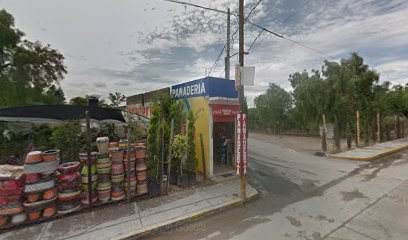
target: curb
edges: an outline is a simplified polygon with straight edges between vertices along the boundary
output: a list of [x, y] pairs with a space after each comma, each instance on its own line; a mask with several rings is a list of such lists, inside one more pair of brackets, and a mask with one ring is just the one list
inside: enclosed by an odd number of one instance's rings
[[334, 158], [339, 159], [344, 159], [362, 161], [370, 161], [389, 155], [408, 149], [408, 145], [404, 145], [406, 146], [403, 146], [388, 150], [376, 155], [369, 157], [354, 157], [340, 156], [330, 155], [328, 156]]
[[[145, 237], [157, 233], [164, 232], [173, 228], [207, 217], [234, 207], [242, 205], [240, 197], [235, 199], [231, 200], [224, 203], [219, 207], [213, 208], [209, 210], [204, 210], [206, 209], [201, 210], [191, 213], [186, 216], [184, 216], [169, 220], [165, 222], [142, 229], [136, 231], [130, 232], [125, 235], [121, 235], [114, 239], [118, 240], [131, 239], [137, 239], [141, 237]], [[259, 195], [257, 190], [254, 189], [255, 192], [251, 195], [247, 197], [247, 200], [245, 204], [256, 199]]]

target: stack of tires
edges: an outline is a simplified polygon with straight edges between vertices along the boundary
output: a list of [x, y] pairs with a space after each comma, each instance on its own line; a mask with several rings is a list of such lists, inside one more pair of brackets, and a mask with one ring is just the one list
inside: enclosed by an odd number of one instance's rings
[[99, 157], [97, 161], [98, 182], [97, 189], [99, 201], [103, 203], [108, 202], [111, 198], [111, 170], [112, 162], [109, 156], [109, 137], [99, 137], [96, 139], [96, 143], [99, 153]]
[[58, 178], [59, 187], [57, 196], [58, 202], [58, 214], [64, 214], [69, 213], [80, 209], [81, 205], [80, 197], [81, 195], [80, 183], [81, 181], [81, 176], [79, 172], [80, 162], [67, 162], [59, 165], [58, 170], [60, 174]]
[[124, 152], [123, 150], [116, 147], [112, 147], [114, 148], [110, 148], [110, 153], [109, 153], [111, 161], [112, 161], [111, 178], [112, 183], [111, 194], [111, 198], [113, 201], [117, 201], [122, 200], [125, 196], [123, 185], [124, 177], [124, 169], [123, 160]]
[[[136, 192], [136, 182], [135, 161], [135, 157], [134, 150], [132, 147], [130, 153], [129, 154], [127, 149], [124, 150], [124, 169], [125, 173], [124, 186], [127, 193], [128, 194], [134, 195]], [[129, 184], [130, 186], [130, 191], [128, 188]], [[130, 161], [129, 158], [128, 158], [130, 155]]]
[[140, 194], [144, 194], [148, 192], [147, 177], [147, 168], [145, 163], [146, 157], [146, 147], [142, 144], [137, 144], [135, 148], [136, 167], [137, 185], [137, 193]]
[[56, 149], [52, 150], [48, 150], [43, 152], [35, 151], [29, 153], [25, 160], [24, 168], [25, 180], [24, 192], [26, 200], [23, 204], [26, 209], [29, 220], [34, 221], [43, 218], [47, 218], [55, 215], [57, 211], [56, 200], [56, 185], [55, 181], [56, 171], [59, 164], [59, 150]]
[[[83, 166], [81, 172], [81, 183], [82, 181], [81, 188], [82, 192], [81, 193], [81, 200], [82, 204], [87, 205], [91, 204], [90, 203], [90, 202], [95, 203], [98, 199], [97, 190], [96, 192], [98, 178], [96, 164], [98, 157], [98, 153], [96, 152], [91, 152], [90, 155], [90, 163], [88, 167], [87, 161], [88, 157], [87, 153], [81, 153], [80, 156], [81, 161]], [[89, 174], [88, 170], [89, 166], [91, 170], [91, 189], [89, 192], [88, 178]]]
[[108, 154], [106, 153], [102, 153], [100, 152], [99, 158], [98, 158], [96, 166], [97, 167], [98, 179], [97, 189], [99, 201], [104, 203], [109, 201], [111, 198], [111, 170], [112, 162]]
[[23, 180], [22, 179], [23, 172], [23, 168], [19, 166], [3, 165], [0, 168], [0, 228], [10, 224], [11, 225], [16, 225], [25, 222], [27, 218], [27, 216], [22, 205]]

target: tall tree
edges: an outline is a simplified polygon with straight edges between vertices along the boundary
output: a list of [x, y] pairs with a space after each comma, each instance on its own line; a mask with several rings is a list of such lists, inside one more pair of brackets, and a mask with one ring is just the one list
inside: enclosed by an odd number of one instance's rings
[[109, 93], [108, 99], [109, 99], [111, 103], [110, 104], [111, 107], [118, 107], [120, 104], [125, 102], [126, 100], [126, 99], [125, 95], [124, 95], [119, 92], [114, 92], [116, 93]]
[[261, 94], [260, 96], [256, 97], [254, 101], [255, 105], [258, 110], [259, 119], [262, 125], [266, 128], [272, 129], [275, 133], [284, 129], [284, 124], [287, 119], [288, 112], [291, 107], [291, 102], [292, 102], [290, 94], [283, 89], [277, 84], [271, 83], [268, 89], [265, 94]]
[[39, 42], [31, 42], [27, 40], [22, 40], [23, 32], [14, 27], [14, 20], [13, 16], [3, 9], [0, 12], [0, 83], [2, 87], [0, 90], [0, 105], [1, 107], [31, 104], [56, 103], [61, 103], [63, 94], [62, 90], [59, 86], [60, 81], [64, 79], [64, 74], [68, 73], [63, 62], [65, 57], [56, 50], [51, 48], [50, 45], [44, 45]]
[[293, 94], [294, 108], [291, 112], [291, 117], [298, 127], [308, 130], [316, 129], [319, 125], [320, 120], [323, 114], [327, 113], [330, 106], [328, 87], [327, 82], [324, 81], [318, 71], [313, 70], [311, 75], [305, 71], [301, 73], [294, 73], [289, 76], [289, 80], [293, 89]]
[[77, 97], [71, 98], [69, 102], [70, 105], [74, 105], [87, 106], [89, 105], [89, 100], [90, 98], [94, 98], [98, 99], [99, 103], [97, 104], [101, 107], [110, 107], [110, 105], [106, 103], [105, 99], [98, 95], [86, 95], [83, 97], [79, 96]]

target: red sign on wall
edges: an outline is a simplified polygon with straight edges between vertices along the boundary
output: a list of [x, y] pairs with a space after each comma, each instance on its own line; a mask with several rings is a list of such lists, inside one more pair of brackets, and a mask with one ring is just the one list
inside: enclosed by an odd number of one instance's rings
[[239, 113], [240, 113], [239, 109], [239, 105], [231, 105], [217, 104], [213, 104], [211, 105], [213, 116], [234, 116]]
[[235, 142], [236, 140], [235, 147], [235, 158], [235, 167], [236, 175], [240, 175], [241, 174], [245, 175], [247, 174], [248, 164], [248, 155], [247, 134], [247, 122], [246, 115], [241, 113], [240, 113], [236, 115], [235, 127], [236, 125], [235, 138]]

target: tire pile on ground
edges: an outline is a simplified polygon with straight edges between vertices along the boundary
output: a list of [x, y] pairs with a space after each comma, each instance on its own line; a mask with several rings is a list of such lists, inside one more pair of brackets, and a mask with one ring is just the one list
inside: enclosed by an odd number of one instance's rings
[[69, 213], [80, 209], [81, 205], [80, 196], [81, 198], [81, 191], [80, 186], [81, 180], [81, 176], [79, 172], [80, 162], [67, 162], [59, 165], [58, 170], [60, 174], [58, 176], [58, 181], [59, 185], [57, 197], [58, 201], [58, 214], [64, 214]]
[[[124, 169], [125, 173], [124, 186], [127, 193], [128, 194], [134, 195], [136, 192], [136, 186], [137, 180], [136, 182], [135, 162], [135, 157], [134, 150], [132, 147], [129, 154], [127, 149], [124, 150]], [[130, 190], [128, 190], [128, 186], [130, 182]], [[130, 156], [130, 161], [128, 157], [128, 156]]]
[[125, 196], [123, 185], [124, 177], [124, 170], [123, 159], [124, 153], [123, 149], [120, 149], [118, 143], [114, 142], [110, 143], [109, 154], [112, 162], [111, 177], [112, 185], [111, 194], [111, 198], [113, 201], [117, 201], [122, 200]]
[[21, 202], [22, 198], [23, 186], [23, 167], [18, 166], [6, 165], [2, 165], [0, 168], [0, 227], [3, 227], [9, 224], [12, 225], [16, 225], [26, 221], [27, 217]]
[[82, 191], [81, 196], [81, 200], [82, 204], [87, 205], [89, 205], [91, 201], [95, 204], [98, 199], [98, 197], [96, 189], [97, 188], [98, 178], [97, 172], [96, 163], [98, 159], [98, 153], [96, 152], [92, 152], [90, 153], [91, 161], [90, 165], [91, 171], [91, 191], [89, 191], [88, 180], [88, 168], [87, 161], [88, 157], [87, 153], [81, 153], [80, 156], [81, 161], [83, 166], [81, 172], [81, 183], [82, 181], [81, 187]]
[[111, 179], [111, 170], [112, 162], [110, 158], [108, 153], [101, 153], [100, 151], [96, 166], [97, 167], [98, 179], [97, 189], [99, 201], [103, 203], [108, 202], [111, 198], [111, 186], [112, 188]]
[[97, 189], [99, 201], [103, 203], [110, 201], [111, 197], [111, 186], [112, 188], [111, 179], [111, 172], [112, 162], [109, 156], [109, 137], [100, 137], [96, 139], [97, 149], [98, 147], [99, 155], [96, 165], [97, 167], [98, 178], [98, 182]]
[[23, 204], [28, 215], [28, 219], [32, 222], [41, 218], [47, 218], [55, 215], [57, 211], [56, 200], [56, 184], [55, 180], [57, 168], [59, 164], [59, 150], [53, 149], [55, 150], [48, 150], [43, 152], [35, 151], [28, 153], [24, 164], [25, 184], [24, 188], [25, 200]]
[[146, 155], [146, 147], [142, 144], [137, 144], [135, 148], [136, 167], [137, 185], [137, 193], [140, 194], [144, 194], [148, 192], [147, 177], [147, 168], [145, 163]]

